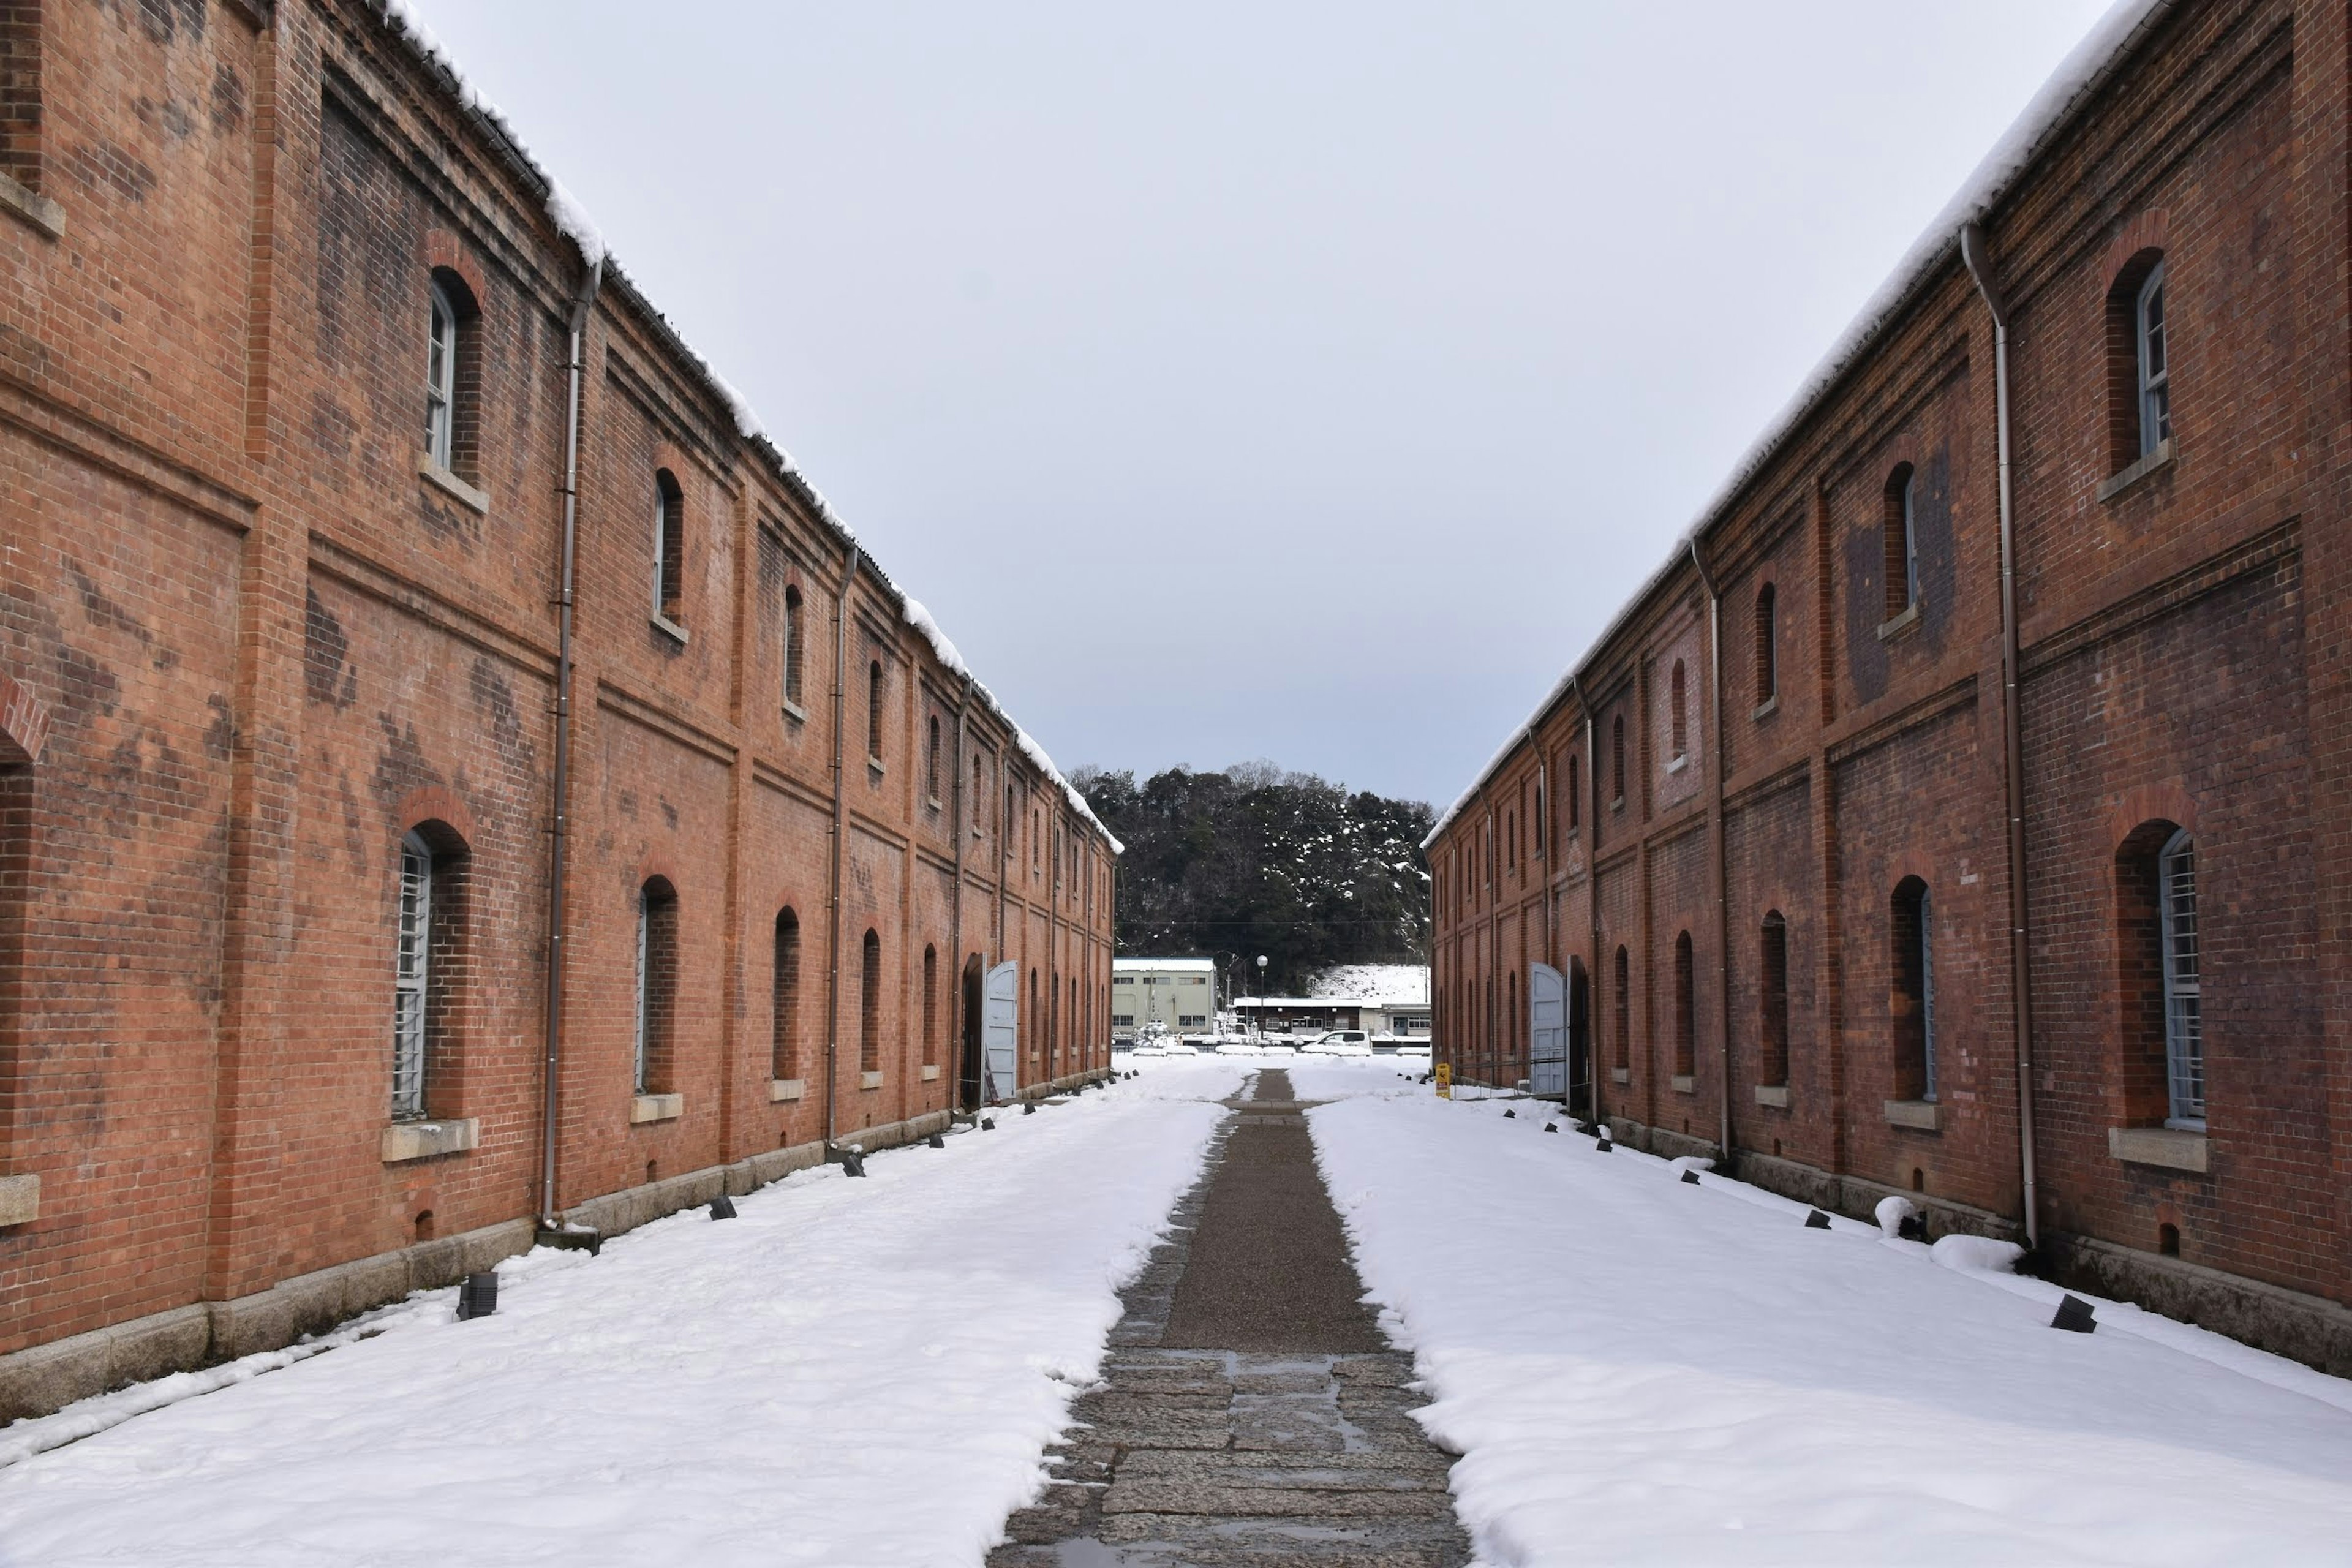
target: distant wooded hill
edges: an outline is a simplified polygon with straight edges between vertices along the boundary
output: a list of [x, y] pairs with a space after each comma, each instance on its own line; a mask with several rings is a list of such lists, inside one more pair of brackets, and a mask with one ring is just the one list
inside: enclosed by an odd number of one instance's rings
[[1218, 773], [1172, 769], [1138, 784], [1132, 772], [1082, 768], [1072, 778], [1097, 816], [1127, 846], [1118, 866], [1118, 951], [1128, 955], [1197, 954], [1216, 957], [1228, 976], [1236, 957], [1254, 973], [1256, 955], [1267, 956], [1267, 992], [1282, 994], [1327, 964], [1427, 962], [1429, 931], [1428, 875], [1419, 845], [1434, 821], [1428, 804], [1349, 792], [1317, 776], [1250, 763]]

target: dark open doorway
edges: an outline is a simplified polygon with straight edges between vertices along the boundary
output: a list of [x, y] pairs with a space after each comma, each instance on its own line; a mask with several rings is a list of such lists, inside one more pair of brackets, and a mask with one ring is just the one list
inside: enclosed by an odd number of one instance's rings
[[982, 1097], [982, 1073], [983, 967], [981, 956], [976, 952], [969, 957], [962, 972], [961, 989], [961, 1028], [959, 1032], [959, 1103], [966, 1112], [975, 1112], [981, 1108]]

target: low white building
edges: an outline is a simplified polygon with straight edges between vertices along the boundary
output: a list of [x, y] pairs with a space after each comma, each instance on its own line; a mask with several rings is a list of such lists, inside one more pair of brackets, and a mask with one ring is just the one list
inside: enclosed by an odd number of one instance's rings
[[1245, 1032], [1299, 1037], [1334, 1029], [1364, 1029], [1380, 1041], [1426, 1043], [1433, 1034], [1429, 969], [1423, 965], [1369, 964], [1336, 966], [1310, 979], [1305, 996], [1238, 997], [1234, 1007]]
[[1160, 1024], [1171, 1033], [1207, 1033], [1213, 1027], [1216, 1006], [1215, 964], [1208, 958], [1114, 958], [1110, 1015], [1113, 1044], [1129, 1042], [1150, 1025]]

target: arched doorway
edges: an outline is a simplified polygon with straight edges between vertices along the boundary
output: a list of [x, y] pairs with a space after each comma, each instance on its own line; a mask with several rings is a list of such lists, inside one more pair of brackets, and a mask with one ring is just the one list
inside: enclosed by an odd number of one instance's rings
[[982, 1106], [982, 1027], [984, 1012], [983, 994], [983, 967], [981, 956], [975, 952], [969, 957], [963, 970], [961, 987], [961, 1020], [959, 1058], [959, 1103], [966, 1112], [976, 1112]]

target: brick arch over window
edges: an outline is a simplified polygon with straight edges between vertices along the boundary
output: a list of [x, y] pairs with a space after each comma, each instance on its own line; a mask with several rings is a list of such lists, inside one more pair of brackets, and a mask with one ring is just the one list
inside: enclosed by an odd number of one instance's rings
[[7, 676], [0, 675], [0, 767], [37, 763], [42, 757], [51, 725], [51, 710], [29, 687]]

